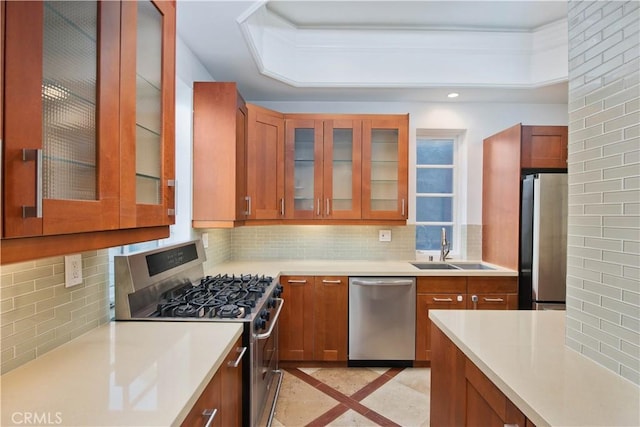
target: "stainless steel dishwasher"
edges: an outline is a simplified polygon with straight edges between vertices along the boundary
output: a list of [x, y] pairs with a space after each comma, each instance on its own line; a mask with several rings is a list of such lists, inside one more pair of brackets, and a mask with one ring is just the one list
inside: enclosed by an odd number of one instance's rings
[[415, 356], [416, 278], [400, 277], [350, 277], [349, 282], [349, 331], [348, 366], [411, 366]]

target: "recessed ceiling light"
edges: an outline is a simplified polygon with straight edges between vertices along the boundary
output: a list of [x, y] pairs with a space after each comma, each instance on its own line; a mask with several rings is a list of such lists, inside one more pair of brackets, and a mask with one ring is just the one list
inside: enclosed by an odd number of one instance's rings
[[447, 94], [448, 98], [457, 98], [459, 95], [459, 93], [454, 92]]

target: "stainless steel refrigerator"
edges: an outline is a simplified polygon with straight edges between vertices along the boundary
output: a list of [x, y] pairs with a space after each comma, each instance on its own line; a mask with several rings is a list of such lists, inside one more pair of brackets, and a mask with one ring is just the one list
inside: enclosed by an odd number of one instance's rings
[[568, 196], [567, 173], [538, 173], [524, 176], [522, 182], [520, 249], [519, 284], [519, 309], [564, 309], [566, 298], [566, 267]]

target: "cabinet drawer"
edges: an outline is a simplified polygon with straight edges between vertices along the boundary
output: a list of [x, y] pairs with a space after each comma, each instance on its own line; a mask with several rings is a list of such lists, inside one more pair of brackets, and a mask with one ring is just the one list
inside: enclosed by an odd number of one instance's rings
[[517, 277], [468, 277], [467, 288], [467, 293], [471, 294], [478, 293], [517, 293]]
[[469, 294], [467, 298], [467, 309], [499, 310], [516, 309], [517, 307], [517, 294], [501, 294], [495, 293], [481, 294]]
[[464, 294], [467, 290], [467, 277], [417, 277], [417, 293], [459, 293]]
[[[222, 426], [221, 419], [219, 412], [221, 408], [222, 392], [222, 372], [218, 371], [214, 376], [198, 399], [189, 413], [180, 426], [187, 427], [199, 425], [205, 425], [210, 417], [213, 416], [213, 422], [210, 426]], [[216, 411], [216, 415], [211, 415], [212, 411]]]

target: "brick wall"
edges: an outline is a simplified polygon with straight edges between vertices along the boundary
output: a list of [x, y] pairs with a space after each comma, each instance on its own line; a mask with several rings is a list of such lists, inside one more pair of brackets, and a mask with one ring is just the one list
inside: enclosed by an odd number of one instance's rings
[[569, 31], [569, 217], [567, 288], [567, 345], [635, 383], [640, 384], [640, 87], [639, 41], [640, 1], [602, 1], [590, 2], [570, 0], [568, 17]]

